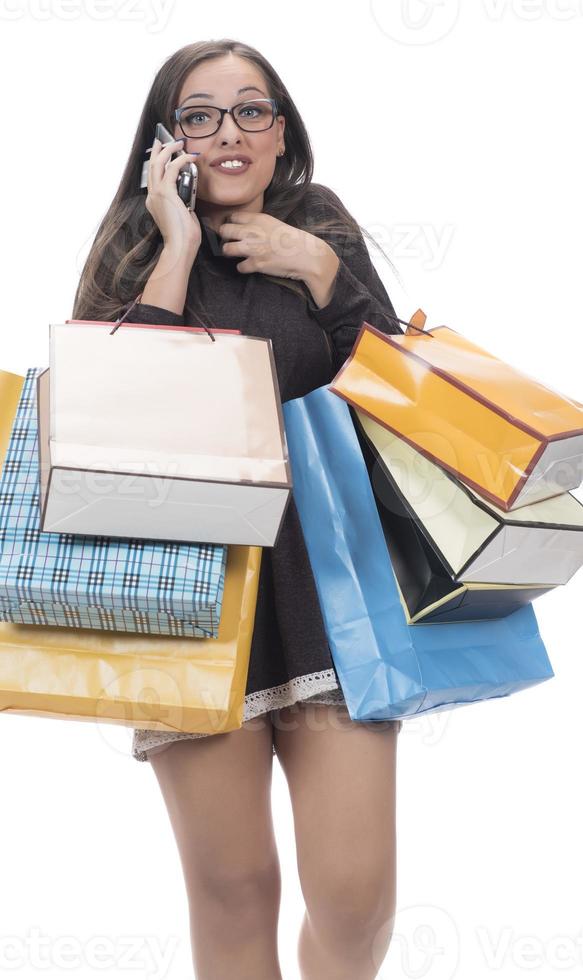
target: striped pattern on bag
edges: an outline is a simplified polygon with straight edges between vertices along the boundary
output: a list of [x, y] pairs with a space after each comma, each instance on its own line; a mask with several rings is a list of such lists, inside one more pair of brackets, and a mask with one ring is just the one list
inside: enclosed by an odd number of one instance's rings
[[166, 541], [40, 532], [37, 405], [36, 400], [36, 378], [43, 368], [29, 368], [23, 385], [0, 482], [0, 619], [17, 623], [67, 626], [193, 637], [217, 637], [223, 595], [227, 547], [216, 544], [190, 544]]

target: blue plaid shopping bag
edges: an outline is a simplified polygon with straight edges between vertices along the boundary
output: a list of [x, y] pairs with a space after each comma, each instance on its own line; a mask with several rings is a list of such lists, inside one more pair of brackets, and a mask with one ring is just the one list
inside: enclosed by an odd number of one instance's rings
[[43, 369], [30, 367], [24, 379], [0, 480], [0, 620], [23, 624], [123, 631], [174, 636], [217, 638], [220, 618], [228, 547], [216, 544], [185, 544], [180, 542], [40, 532], [38, 440], [36, 401], [36, 377]]

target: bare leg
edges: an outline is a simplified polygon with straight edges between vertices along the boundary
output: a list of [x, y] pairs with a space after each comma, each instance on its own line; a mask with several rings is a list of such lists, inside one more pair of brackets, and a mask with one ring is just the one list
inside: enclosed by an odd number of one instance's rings
[[271, 815], [272, 731], [270, 716], [266, 714], [245, 723], [241, 729], [204, 738], [172, 742], [159, 752], [152, 751], [149, 756], [164, 797], [178, 846], [188, 895], [194, 968], [198, 980], [281, 980], [277, 943], [277, 929], [281, 887], [280, 870]]
[[297, 846], [298, 868], [306, 909], [299, 939], [298, 954], [302, 980], [375, 980], [389, 946], [394, 924], [396, 893], [396, 757], [399, 722], [361, 724], [351, 720], [346, 707], [299, 703], [273, 713], [274, 743], [290, 789]]

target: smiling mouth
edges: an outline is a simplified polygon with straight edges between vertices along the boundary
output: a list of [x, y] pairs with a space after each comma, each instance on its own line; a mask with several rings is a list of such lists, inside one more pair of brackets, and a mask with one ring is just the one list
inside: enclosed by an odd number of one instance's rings
[[232, 175], [233, 174], [240, 174], [245, 172], [250, 168], [250, 163], [244, 161], [241, 165], [237, 164], [229, 166], [225, 166], [222, 164], [215, 164], [210, 168], [214, 171], [218, 171], [224, 174]]

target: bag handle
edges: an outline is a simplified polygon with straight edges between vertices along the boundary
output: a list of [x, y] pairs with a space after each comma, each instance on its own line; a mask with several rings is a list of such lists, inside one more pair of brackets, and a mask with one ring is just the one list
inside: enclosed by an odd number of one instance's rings
[[382, 311], [382, 315], [393, 321], [400, 323], [408, 328], [403, 332], [408, 335], [409, 335], [416, 331], [421, 333], [425, 336], [434, 339], [434, 335], [424, 330], [427, 317], [423, 310], [419, 308], [411, 317], [409, 321], [405, 321], [397, 317]]
[[[140, 301], [143, 293], [140, 293], [125, 312], [115, 323], [109, 333], [111, 335], [116, 331], [126, 318], [131, 311]], [[210, 329], [204, 324], [202, 325], [211, 338], [214, 343], [216, 339]]]
[[[416, 330], [425, 333], [425, 324], [427, 318], [423, 310], [419, 308], [411, 317], [406, 333], [410, 333]], [[432, 334], [426, 333], [427, 336], [433, 336]]]

